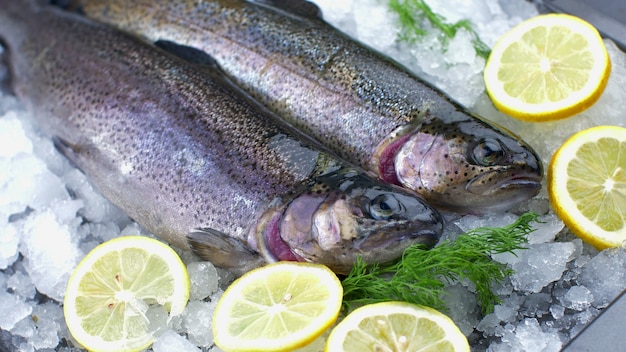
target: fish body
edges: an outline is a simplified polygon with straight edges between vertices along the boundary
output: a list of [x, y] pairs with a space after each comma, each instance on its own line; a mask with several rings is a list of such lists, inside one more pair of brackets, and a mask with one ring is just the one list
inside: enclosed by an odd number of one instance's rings
[[315, 147], [314, 143], [279, 123], [267, 110], [243, 93], [214, 66], [198, 67], [121, 31], [55, 8], [37, 6], [28, 1], [0, 0], [0, 39], [7, 50], [12, 86], [16, 94], [32, 113], [37, 126], [53, 138], [57, 147], [86, 174], [105, 196], [151, 232], [182, 249], [190, 249], [219, 266], [242, 272], [267, 261], [294, 260], [323, 263], [340, 273], [348, 272], [358, 256], [371, 263], [396, 260], [407, 246], [418, 243], [431, 246], [436, 243], [443, 227], [440, 214], [417, 196], [369, 177], [361, 170]]
[[341, 157], [369, 170], [387, 182], [400, 185], [419, 193], [432, 203], [442, 207], [463, 212], [478, 212], [507, 209], [518, 202], [532, 197], [540, 191], [543, 168], [537, 154], [514, 134], [476, 116], [398, 64], [365, 46], [352, 40], [323, 21], [316, 5], [302, 0], [281, 0], [247, 1], [236, 0], [178, 1], [154, 0], [88, 0], [82, 8], [88, 16], [141, 36], [150, 41], [169, 41], [199, 49], [213, 57], [230, 77], [250, 94], [291, 124], [326, 146]]

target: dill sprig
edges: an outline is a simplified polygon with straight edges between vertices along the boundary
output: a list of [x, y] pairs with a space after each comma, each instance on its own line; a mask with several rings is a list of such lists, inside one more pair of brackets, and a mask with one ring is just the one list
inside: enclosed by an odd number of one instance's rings
[[454, 37], [459, 29], [464, 29], [472, 35], [472, 44], [477, 54], [486, 60], [490, 53], [490, 49], [479, 37], [469, 20], [462, 20], [455, 23], [448, 23], [444, 17], [436, 13], [426, 4], [424, 0], [389, 0], [389, 7], [398, 14], [402, 30], [399, 36], [401, 40], [412, 42], [418, 38], [426, 34], [426, 30], [422, 27], [425, 19], [435, 28], [441, 31], [444, 35], [444, 47], [448, 40]]
[[484, 314], [491, 312], [495, 304], [499, 303], [499, 298], [492, 290], [494, 285], [500, 283], [514, 272], [508, 266], [490, 259], [492, 254], [510, 252], [525, 248], [528, 234], [535, 230], [529, 224], [537, 221], [538, 215], [530, 212], [519, 217], [513, 224], [499, 228], [478, 228], [461, 235], [453, 241], [448, 240], [429, 250], [419, 245], [407, 248], [398, 262], [388, 266], [383, 266], [376, 264], [368, 265], [359, 259], [352, 271], [342, 282], [344, 289], [343, 307], [347, 312], [356, 306], [390, 300], [400, 300], [428, 306], [441, 310], [446, 309], [443, 297], [447, 284], [467, 279], [475, 285], [477, 297]]

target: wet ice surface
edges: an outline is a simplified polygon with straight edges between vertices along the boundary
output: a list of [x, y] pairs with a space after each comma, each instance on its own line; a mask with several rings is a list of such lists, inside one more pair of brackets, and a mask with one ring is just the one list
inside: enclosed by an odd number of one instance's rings
[[[61, 306], [65, 286], [72, 268], [87, 252], [99, 243], [121, 235], [148, 234], [95, 191], [85, 176], [73, 167], [55, 151], [50, 140], [43, 138], [28, 122], [28, 116], [17, 100], [3, 91], [0, 98], [0, 350], [41, 351], [67, 351], [75, 349], [64, 321]], [[451, 284], [448, 289], [449, 314], [469, 338], [474, 351], [557, 351], [586, 325], [626, 287], [626, 254], [621, 248], [598, 252], [569, 233], [552, 213], [543, 192], [537, 198], [519, 207], [518, 212], [530, 209], [542, 214], [542, 221], [530, 238], [529, 249], [493, 257], [515, 269], [515, 274], [496, 290], [503, 300], [488, 316], [481, 316], [471, 287], [465, 282]], [[626, 92], [622, 88], [626, 80], [626, 57], [607, 41], [613, 65], [613, 71], [605, 93], [597, 104], [582, 114], [563, 121], [539, 124], [522, 123], [497, 112], [486, 97], [482, 80], [483, 59], [475, 55], [467, 34], [462, 31], [443, 50], [436, 34], [427, 35], [421, 42], [411, 45], [396, 42], [397, 20], [380, 0], [341, 1], [318, 0], [329, 22], [353, 36], [390, 55], [481, 115], [513, 129], [532, 145], [547, 162], [554, 151], [572, 132], [598, 124], [624, 124], [622, 114], [626, 109]], [[215, 303], [230, 280], [225, 274], [188, 253], [180, 253], [189, 270], [191, 281], [191, 301], [182, 316], [168, 320], [165, 311], [156, 308], [149, 311], [158, 338], [152, 348], [156, 351], [217, 351], [211, 337], [211, 316]], [[429, 1], [435, 10], [453, 21], [470, 17], [483, 41], [490, 45], [512, 26], [538, 13], [527, 1], [465, 0], [442, 2]], [[465, 230], [480, 226], [502, 226], [513, 222], [516, 217], [512, 214], [490, 216], [451, 218], [447, 228]], [[307, 350], [323, 350], [323, 338]], [[6, 74], [6, 68], [0, 64], [0, 78]]]

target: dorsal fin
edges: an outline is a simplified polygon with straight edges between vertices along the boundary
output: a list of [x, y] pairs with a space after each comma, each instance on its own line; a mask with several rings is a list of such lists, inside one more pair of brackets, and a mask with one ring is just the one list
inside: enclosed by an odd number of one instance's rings
[[211, 56], [207, 53], [199, 49], [188, 46], [182, 45], [171, 41], [163, 40], [159, 40], [155, 42], [154, 41], [154, 45], [172, 54], [181, 58], [186, 61], [191, 63], [209, 67], [214, 68], [218, 68], [219, 66], [216, 60]]
[[309, 1], [303, 0], [252, 0], [251, 2], [263, 5], [281, 10], [289, 13], [308, 18], [315, 19], [322, 19], [322, 13], [319, 7], [315, 4]]
[[39, 3], [44, 4], [49, 4], [55, 6], [57, 6], [69, 11], [75, 12], [82, 13], [81, 7], [84, 1], [82, 0], [39, 0]]

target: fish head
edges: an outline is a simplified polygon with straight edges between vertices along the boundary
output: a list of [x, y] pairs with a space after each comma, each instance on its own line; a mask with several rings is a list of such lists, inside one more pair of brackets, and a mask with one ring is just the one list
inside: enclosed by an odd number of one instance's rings
[[474, 213], [484, 213], [490, 211], [503, 211], [524, 200], [532, 198], [540, 191], [543, 174], [542, 162], [534, 150], [511, 132], [477, 118], [448, 121], [433, 118], [425, 121], [418, 129], [403, 136], [394, 156], [393, 167], [398, 184], [415, 191], [436, 206], [459, 212]]
[[325, 264], [337, 273], [348, 274], [359, 256], [367, 263], [385, 263], [398, 259], [406, 247], [419, 243], [427, 247], [433, 247], [438, 241], [443, 229], [443, 221], [439, 213], [422, 199], [411, 193], [397, 187], [385, 184], [357, 170], [343, 168], [318, 177], [308, 190], [290, 201], [280, 214], [276, 215], [264, 231], [262, 240], [261, 251], [266, 257], [268, 253], [273, 260], [296, 260]]

